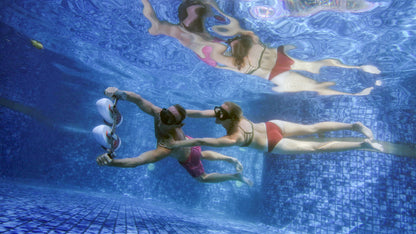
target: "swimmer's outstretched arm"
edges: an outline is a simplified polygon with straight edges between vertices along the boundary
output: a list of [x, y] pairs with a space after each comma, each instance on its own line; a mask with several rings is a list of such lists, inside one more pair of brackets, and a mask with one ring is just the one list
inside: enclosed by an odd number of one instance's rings
[[97, 157], [96, 161], [98, 165], [103, 166], [109, 166], [127, 168], [131, 168], [150, 163], [153, 163], [163, 159], [164, 158], [168, 156], [171, 152], [171, 150], [162, 147], [158, 147], [157, 149], [149, 151], [143, 153], [137, 157], [132, 158], [112, 159], [109, 157], [107, 153], [104, 154]]
[[163, 142], [163, 145], [168, 148], [188, 147], [197, 146], [201, 146], [220, 147], [224, 147], [235, 146], [237, 143], [236, 139], [234, 139], [229, 136], [222, 136], [224, 137], [216, 138], [196, 138], [178, 141]]
[[160, 21], [157, 17], [153, 8], [148, 0], [142, 0], [143, 6], [144, 6], [143, 11], [143, 15], [151, 22], [151, 26], [149, 29], [149, 33], [153, 35], [157, 35], [162, 34], [170, 36], [175, 37], [175, 32], [176, 34], [178, 30], [177, 27], [179, 26], [170, 23], [166, 21]]
[[186, 111], [187, 117], [196, 118], [208, 118], [215, 117], [215, 112], [212, 110], [189, 110], [187, 109]]
[[109, 87], [104, 91], [105, 95], [111, 98], [118, 98], [122, 100], [126, 100], [130, 102], [134, 103], [144, 112], [150, 115], [155, 116], [161, 111], [160, 107], [156, 106], [149, 101], [140, 96], [140, 95], [133, 92], [120, 90], [117, 88], [113, 87]]

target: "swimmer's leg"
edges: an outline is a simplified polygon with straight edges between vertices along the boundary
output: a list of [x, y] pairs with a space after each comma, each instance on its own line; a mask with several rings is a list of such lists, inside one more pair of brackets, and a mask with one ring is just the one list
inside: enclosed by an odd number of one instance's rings
[[243, 177], [241, 173], [227, 174], [213, 173], [207, 174], [205, 173], [196, 179], [199, 181], [205, 183], [218, 183], [227, 181], [232, 180], [236, 180], [251, 186], [253, 185], [253, 183], [250, 179]]
[[382, 144], [377, 143], [373, 142], [368, 139], [366, 139], [365, 141], [364, 139], [363, 147], [370, 149], [373, 149], [377, 151], [384, 152], [384, 148]]
[[360, 122], [357, 122], [353, 124], [353, 129], [351, 130], [358, 132], [359, 132], [366, 136], [369, 140], [373, 140], [373, 134], [371, 130]]
[[275, 147], [271, 153], [288, 154], [310, 153], [319, 152], [334, 152], [352, 150], [370, 150], [383, 151], [383, 147], [377, 143], [373, 143], [367, 139], [361, 142], [334, 141], [326, 142], [305, 141], [286, 138], [283, 138]]
[[373, 139], [373, 135], [372, 131], [361, 123], [357, 122], [352, 124], [337, 122], [322, 122], [314, 124], [308, 125], [294, 123], [286, 121], [278, 120], [276, 123], [282, 130], [284, 138], [285, 137], [299, 136], [315, 134], [320, 134], [326, 132], [332, 131], [349, 130], [359, 132], [366, 136], [367, 138], [371, 140]]
[[355, 93], [347, 93], [334, 90], [325, 88], [319, 89], [316, 92], [320, 95], [324, 95], [322, 96], [329, 95], [343, 95], [360, 96], [364, 96], [369, 95], [374, 88], [375, 87], [364, 88], [361, 92]]
[[239, 179], [237, 179], [241, 182], [246, 184], [251, 187], [252, 185], [253, 187], [253, 182], [249, 179], [245, 177], [242, 176], [242, 173], [238, 173], [238, 175], [237, 175]]
[[236, 169], [237, 172], [242, 172], [243, 168], [242, 164], [235, 158], [224, 155], [213, 151], [203, 151], [201, 152], [202, 156], [202, 159], [213, 161], [220, 160], [225, 161], [234, 165]]
[[376, 67], [371, 65], [367, 65], [357, 66], [343, 64], [340, 60], [336, 59], [327, 59], [316, 61], [309, 62], [291, 58], [294, 62], [294, 63], [291, 67], [292, 70], [301, 70], [310, 72], [315, 74], [319, 73], [321, 68], [325, 66], [329, 66], [336, 67], [351, 69], [359, 69], [372, 74], [379, 74], [382, 72]]
[[316, 92], [320, 95], [346, 95], [361, 96], [370, 94], [374, 87], [367, 88], [358, 93], [348, 93], [335, 90], [331, 89], [331, 85], [332, 86], [336, 84], [333, 82], [322, 82], [320, 83], [310, 78], [293, 71], [288, 71], [280, 74], [271, 79], [271, 83], [272, 82], [278, 86], [273, 88], [273, 91], [285, 93], [288, 92], [298, 92], [307, 91]]

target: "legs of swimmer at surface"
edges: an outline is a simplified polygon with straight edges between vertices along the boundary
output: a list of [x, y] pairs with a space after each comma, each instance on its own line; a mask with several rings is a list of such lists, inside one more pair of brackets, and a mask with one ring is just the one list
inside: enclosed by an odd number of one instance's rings
[[380, 74], [381, 72], [378, 68], [372, 65], [364, 65], [360, 66], [350, 65], [343, 64], [340, 60], [336, 59], [327, 59], [315, 61], [305, 61], [299, 60], [287, 55], [287, 51], [297, 48], [295, 46], [291, 45], [284, 45], [283, 48], [284, 53], [291, 59], [295, 62], [291, 65], [291, 70], [300, 70], [309, 72], [317, 74], [319, 73], [321, 68], [326, 66], [331, 67], [337, 67], [349, 69], [359, 69], [364, 71], [365, 72], [373, 74]]
[[[294, 92], [309, 91], [316, 92], [320, 95], [351, 95], [358, 96], [369, 95], [373, 89], [373, 87], [368, 87], [357, 93], [349, 93], [337, 91], [330, 88], [332, 86], [336, 84], [333, 82], [318, 82], [295, 71], [298, 70], [305, 71], [317, 74], [323, 66], [328, 66], [352, 69], [360, 69], [366, 72], [374, 74], [380, 74], [380, 70], [376, 67], [371, 65], [355, 66], [343, 64], [342, 62], [337, 59], [326, 59], [312, 62], [299, 60], [288, 56], [294, 63], [291, 66], [289, 71], [280, 74], [274, 77], [270, 77], [270, 80], [278, 86], [272, 89], [277, 92]], [[292, 44], [283, 46], [284, 53], [295, 48]]]
[[208, 160], [212, 161], [219, 160], [225, 161], [229, 163], [234, 164], [237, 172], [242, 172], [243, 168], [242, 164], [235, 158], [224, 155], [213, 151], [202, 151], [202, 159]]
[[288, 71], [278, 75], [271, 79], [271, 83], [272, 82], [278, 86], [273, 87], [273, 91], [280, 92], [296, 92], [307, 91], [316, 92], [320, 95], [350, 95], [359, 96], [368, 95], [372, 91], [373, 87], [367, 88], [358, 93], [348, 93], [335, 90], [331, 89], [331, 85], [332, 86], [336, 84], [333, 82], [318, 82], [312, 79], [302, 75], [299, 73], [292, 71]]
[[217, 183], [226, 181], [231, 180], [236, 180], [251, 186], [253, 185], [253, 183], [250, 179], [243, 177], [241, 173], [227, 174], [213, 173], [207, 174], [205, 173], [196, 179], [200, 182], [207, 183]]
[[373, 74], [380, 74], [381, 72], [377, 67], [370, 65], [365, 65], [359, 66], [349, 65], [343, 64], [340, 60], [336, 59], [327, 59], [316, 61], [309, 62], [307, 61], [303, 61], [292, 58], [292, 59], [295, 63], [291, 66], [292, 70], [301, 70], [306, 71], [317, 74], [319, 73], [321, 68], [327, 66], [337, 67], [351, 69], [359, 69], [364, 71], [365, 72]]
[[[280, 120], [276, 122], [278, 126], [282, 129], [284, 137], [301, 136], [303, 135], [318, 134], [326, 132], [344, 130], [349, 130], [359, 132], [366, 136], [369, 140], [373, 140], [373, 135], [372, 131], [361, 123], [357, 122], [352, 124], [337, 122], [322, 122], [314, 124], [308, 125], [299, 124]], [[272, 122], [274, 121], [269, 121]]]
[[292, 154], [320, 152], [332, 152], [352, 150], [358, 149], [359, 150], [374, 150], [378, 151], [383, 152], [383, 146], [380, 144], [371, 142], [369, 139], [366, 139], [361, 142], [334, 141], [327, 142], [323, 142], [305, 141], [286, 138], [283, 138], [276, 146], [271, 153], [288, 154]]

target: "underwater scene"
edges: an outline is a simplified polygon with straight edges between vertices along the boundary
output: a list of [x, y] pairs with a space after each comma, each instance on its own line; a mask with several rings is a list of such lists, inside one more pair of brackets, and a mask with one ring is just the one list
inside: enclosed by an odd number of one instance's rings
[[386, 0], [332, 0], [320, 1], [298, 0], [80, 0], [22, 1], [2, 0], [0, 4], [0, 121], [0, 233], [416, 233], [416, 20], [416, 1]]

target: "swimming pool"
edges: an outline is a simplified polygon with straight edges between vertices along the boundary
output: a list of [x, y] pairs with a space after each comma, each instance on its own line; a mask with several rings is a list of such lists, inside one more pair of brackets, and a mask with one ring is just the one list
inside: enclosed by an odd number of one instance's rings
[[[341, 96], [319, 96], [313, 93], [274, 93], [272, 84], [256, 77], [213, 68], [200, 61], [193, 52], [183, 47], [174, 39], [164, 36], [152, 36], [147, 31], [150, 24], [142, 14], [141, 1], [5, 1], [1, 2], [1, 71], [0, 105], [2, 126], [0, 130], [2, 162], [0, 166], [2, 179], [0, 203], [9, 208], [0, 211], [0, 232], [41, 229], [58, 231], [85, 230], [92, 226], [98, 227], [89, 231], [116, 231], [119, 224], [107, 224], [101, 219], [77, 217], [86, 222], [62, 225], [66, 219], [50, 224], [53, 215], [74, 209], [70, 206], [61, 206], [67, 197], [81, 203], [89, 197], [98, 203], [100, 195], [111, 208], [106, 213], [110, 218], [119, 207], [135, 207], [130, 200], [123, 204], [123, 199], [136, 199], [143, 210], [129, 210], [126, 220], [142, 218], [148, 213], [147, 223], [153, 223], [152, 228], [127, 221], [122, 224], [132, 230], [191, 232], [192, 224], [200, 228], [200, 232], [209, 232], [209, 227], [200, 224], [208, 218], [193, 219], [180, 209], [218, 215], [247, 223], [243, 229], [232, 229], [233, 221], [213, 219], [207, 222], [226, 233], [266, 231], [275, 232], [416, 232], [415, 206], [416, 174], [415, 145], [416, 139], [415, 84], [415, 4], [396, 0], [375, 2], [384, 3], [373, 10], [356, 14], [327, 11], [304, 17], [283, 17], [272, 21], [253, 17], [249, 11], [253, 5], [273, 5], [273, 1], [217, 1], [221, 9], [238, 19], [244, 27], [255, 31], [267, 45], [276, 47], [283, 44], [294, 44], [298, 48], [290, 52], [293, 57], [310, 60], [335, 57], [348, 64], [373, 64], [383, 72], [379, 75], [367, 74], [353, 69], [323, 68], [320, 75], [308, 74], [318, 81], [334, 81], [338, 90], [356, 92], [370, 86], [375, 87], [370, 95], [361, 97]], [[194, 181], [172, 158], [152, 165], [131, 169], [103, 168], [96, 166], [95, 159], [102, 151], [91, 135], [91, 129], [102, 121], [95, 108], [95, 101], [103, 97], [103, 91], [108, 85], [135, 91], [161, 107], [179, 103], [190, 109], [210, 108], [229, 99], [241, 105], [247, 117], [255, 121], [279, 119], [308, 124], [322, 121], [361, 122], [373, 129], [376, 140], [392, 143], [396, 153], [390, 154], [365, 151], [295, 155], [265, 155], [249, 149], [223, 148], [215, 150], [239, 159], [245, 167], [244, 174], [256, 183], [251, 189], [237, 183], [203, 184]], [[151, 119], [130, 104], [121, 102], [119, 108], [125, 119], [118, 132], [124, 142], [117, 155], [128, 157], [153, 148], [155, 143]], [[191, 137], [217, 136], [224, 131], [211, 121], [186, 119], [184, 129]], [[153, 2], [159, 18], [177, 23], [175, 10], [181, 1], [162, 0]], [[65, 189], [51, 206], [47, 205], [54, 193], [49, 190], [26, 188], [35, 185]], [[221, 163], [204, 163], [207, 171], [232, 171], [231, 166]], [[324, 136], [329, 138], [359, 136], [346, 132], [337, 132]], [[40, 51], [30, 44], [31, 38], [41, 42], [45, 48]], [[188, 222], [168, 227], [154, 223], [180, 223], [180, 219]], [[160, 218], [161, 212], [152, 203], [171, 212]], [[88, 202], [84, 209], [101, 209]], [[67, 195], [80, 190], [83, 195]], [[14, 202], [12, 194], [22, 195]], [[7, 188], [17, 184], [17, 190]]]

